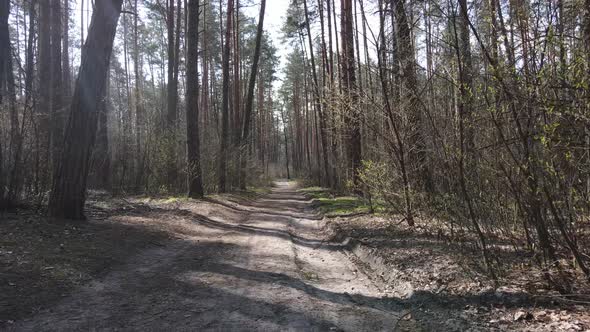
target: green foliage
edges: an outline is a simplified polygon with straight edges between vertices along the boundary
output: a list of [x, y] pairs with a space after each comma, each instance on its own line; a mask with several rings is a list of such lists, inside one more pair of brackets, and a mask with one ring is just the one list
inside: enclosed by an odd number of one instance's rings
[[329, 189], [315, 186], [316, 187], [308, 187], [300, 189], [298, 191], [303, 193], [308, 197], [309, 197], [313, 199], [326, 198], [333, 196], [330, 191]]
[[365, 204], [362, 200], [357, 197], [347, 196], [341, 196], [343, 197], [325, 198], [319, 198], [320, 210], [323, 213], [331, 216], [344, 215], [356, 213], [367, 213], [371, 211], [371, 207]]
[[372, 203], [387, 207], [387, 210], [398, 212], [403, 210], [402, 194], [397, 191], [403, 188], [399, 177], [396, 170], [392, 168], [391, 164], [369, 160], [363, 160], [362, 165], [359, 171], [359, 178], [364, 188], [365, 195], [369, 197]]
[[351, 196], [337, 196], [328, 189], [319, 187], [309, 187], [298, 190], [303, 193], [308, 197], [315, 200], [318, 208], [324, 215], [333, 216], [354, 214], [357, 213], [367, 213], [371, 212], [371, 208], [362, 198]]
[[171, 192], [168, 186], [168, 180], [167, 176], [170, 165], [177, 157], [175, 152], [176, 148], [176, 139], [174, 133], [168, 133], [154, 140], [150, 146], [154, 150], [149, 161], [152, 171], [153, 171], [152, 176], [148, 177], [146, 186], [149, 193], [167, 193]]

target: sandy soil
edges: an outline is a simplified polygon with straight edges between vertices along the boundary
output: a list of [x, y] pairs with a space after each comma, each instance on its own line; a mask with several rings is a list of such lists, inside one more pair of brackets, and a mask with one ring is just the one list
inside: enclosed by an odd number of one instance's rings
[[386, 331], [587, 331], [590, 325], [586, 306], [556, 299], [542, 300], [521, 289], [506, 287], [490, 288], [483, 275], [461, 259], [462, 251], [434, 237], [391, 227], [391, 222], [372, 216], [325, 219], [316, 213], [315, 204], [297, 191], [295, 182], [277, 182], [271, 193], [263, 195], [235, 195], [213, 196], [201, 201], [178, 199], [107, 198], [95, 195], [88, 207], [90, 221], [82, 224], [62, 224], [43, 219], [33, 213], [12, 214], [0, 226], [0, 330], [19, 331], [108, 330], [143, 330]]
[[501, 257], [504, 268], [495, 286], [482, 265], [480, 253], [472, 247], [447, 241], [428, 229], [428, 220], [419, 220], [415, 228], [407, 227], [402, 218], [394, 216], [363, 215], [354, 217], [332, 218], [327, 222], [327, 227], [333, 234], [332, 239], [349, 239], [349, 250], [359, 265], [368, 267], [369, 274], [382, 281], [389, 297], [422, 303], [421, 307], [449, 325], [459, 317], [459, 327], [465, 320], [471, 322], [462, 327], [472, 329], [510, 331], [590, 331], [590, 298], [586, 289], [577, 289], [571, 294], [561, 294], [547, 287], [542, 275], [522, 264], [531, 263], [529, 254], [494, 251], [496, 257]]
[[52, 302], [28, 317], [9, 323], [5, 328], [16, 331], [44, 330], [266, 330], [386, 331], [463, 330], [471, 325], [468, 321], [439, 320], [435, 309], [424, 310], [419, 303], [388, 296], [379, 280], [370, 276], [351, 259], [345, 243], [327, 241], [322, 220], [313, 211], [310, 201], [296, 191], [293, 183], [278, 182], [272, 192], [259, 199], [235, 201], [212, 199], [204, 202], [188, 201], [170, 203], [150, 202], [134, 213], [110, 217], [111, 222], [131, 223], [136, 227], [153, 227], [169, 235], [128, 258], [109, 272], [80, 286], [58, 301]]

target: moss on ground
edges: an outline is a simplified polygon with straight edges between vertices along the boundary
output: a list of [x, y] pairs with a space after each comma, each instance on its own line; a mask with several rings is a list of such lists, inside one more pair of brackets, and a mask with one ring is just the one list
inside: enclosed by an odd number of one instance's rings
[[301, 192], [305, 194], [309, 197], [314, 198], [328, 197], [331, 193], [330, 193], [329, 189], [320, 187], [308, 187], [300, 189], [299, 188], [299, 192]]
[[[309, 187], [298, 190], [311, 199], [315, 199], [318, 205], [318, 209], [324, 214], [328, 216], [335, 216], [352, 214], [357, 213], [367, 213], [371, 212], [371, 206], [363, 198], [352, 196], [339, 196], [328, 189], [319, 187]], [[374, 209], [379, 210], [380, 206], [374, 206]]]

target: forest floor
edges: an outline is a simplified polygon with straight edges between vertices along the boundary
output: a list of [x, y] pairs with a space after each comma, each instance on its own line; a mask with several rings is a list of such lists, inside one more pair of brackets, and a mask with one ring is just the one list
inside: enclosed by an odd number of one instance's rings
[[590, 331], [590, 304], [588, 292], [563, 295], [549, 288], [540, 273], [531, 267], [531, 257], [513, 252], [494, 253], [503, 261], [504, 269], [495, 284], [481, 265], [481, 255], [475, 248], [455, 243], [450, 243], [419, 221], [415, 227], [409, 228], [402, 219], [373, 215], [359, 215], [351, 217], [334, 217], [327, 221], [333, 240], [346, 239], [355, 260], [383, 282], [388, 298], [411, 299], [425, 308], [443, 306], [449, 309], [450, 319], [462, 318], [485, 330], [520, 331]]
[[396, 232], [382, 219], [373, 216], [327, 219], [317, 213], [316, 202], [298, 191], [295, 182], [279, 181], [268, 194], [212, 196], [202, 201], [183, 199], [112, 198], [94, 193], [88, 205], [88, 222], [73, 224], [47, 220], [32, 212], [0, 214], [0, 330], [185, 330], [216, 330], [473, 331], [516, 330], [545, 331], [581, 331], [590, 328], [586, 307], [558, 301], [538, 301], [519, 291], [489, 289], [476, 273], [470, 275], [463, 269], [456, 253], [428, 238]]

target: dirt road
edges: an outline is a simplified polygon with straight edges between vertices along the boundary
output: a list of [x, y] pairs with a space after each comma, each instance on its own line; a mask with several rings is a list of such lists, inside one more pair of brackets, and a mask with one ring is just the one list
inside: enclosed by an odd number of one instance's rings
[[423, 330], [425, 325], [411, 317], [418, 317], [410, 307], [382, 297], [379, 285], [369, 279], [351, 260], [341, 244], [323, 241], [321, 220], [314, 214], [309, 201], [288, 182], [277, 182], [273, 192], [262, 198], [238, 205], [225, 203], [222, 207], [234, 211], [233, 218], [224, 215], [204, 217], [195, 207], [185, 206], [168, 211], [160, 208], [156, 218], [184, 218], [192, 228], [172, 240], [133, 257], [120, 267], [99, 280], [95, 280], [64, 299], [51, 309], [12, 326], [14, 330], [285, 330], [373, 331], [386, 330]]

